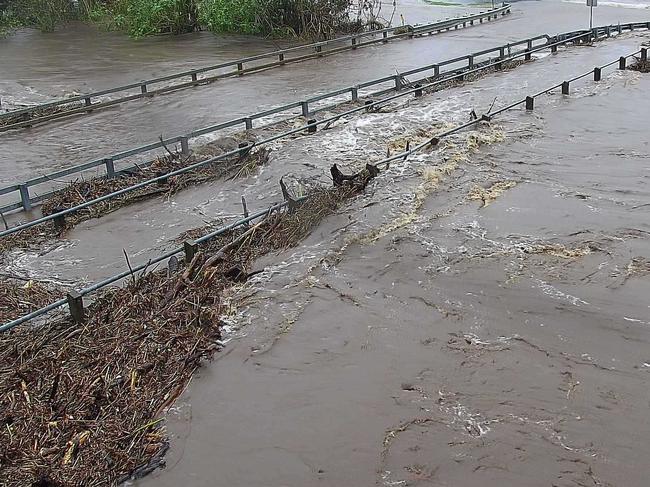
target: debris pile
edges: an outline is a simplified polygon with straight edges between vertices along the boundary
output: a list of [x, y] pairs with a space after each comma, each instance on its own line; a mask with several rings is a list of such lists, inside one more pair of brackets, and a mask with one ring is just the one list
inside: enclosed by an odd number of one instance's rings
[[8, 116], [0, 119], [0, 127], [11, 125], [17, 123], [29, 121], [29, 120], [56, 114], [73, 110], [80, 108], [84, 106], [84, 102], [71, 102], [66, 104], [50, 107], [36, 108], [27, 112]]
[[36, 282], [31, 280], [25, 281], [20, 281], [10, 278], [1, 277], [0, 280], [0, 323], [5, 323], [32, 312], [62, 297], [64, 293], [63, 292]]
[[514, 181], [498, 181], [488, 186], [484, 187], [476, 185], [472, 188], [468, 196], [468, 200], [475, 200], [483, 202], [481, 207], [487, 206], [508, 190], [514, 187], [517, 183]]
[[[254, 150], [245, 150], [242, 155], [215, 162], [192, 171], [164, 179], [156, 186], [150, 185], [78, 211], [66, 218], [65, 227], [70, 227], [84, 220], [106, 214], [139, 200], [162, 194], [171, 195], [193, 184], [199, 184], [214, 179], [229, 176], [240, 177], [250, 173], [256, 168], [267, 163], [269, 158], [269, 151], [263, 148]], [[108, 194], [134, 185], [146, 180], [161, 176], [198, 162], [200, 159], [192, 155], [186, 157], [170, 151], [168, 155], [159, 158], [150, 165], [129, 174], [124, 174], [112, 179], [98, 178], [75, 182], [57, 192], [42, 204], [43, 215], [50, 215]]]
[[[266, 148], [244, 150], [241, 156], [228, 158], [186, 173], [171, 177], [156, 185], [149, 185], [66, 215], [62, 218], [23, 230], [0, 239], [0, 254], [12, 249], [21, 248], [31, 248], [52, 238], [60, 237], [65, 231], [86, 220], [99, 217], [129, 205], [137, 201], [159, 195], [171, 195], [189, 186], [228, 176], [235, 178], [247, 176], [269, 161], [269, 152]], [[113, 179], [97, 178], [73, 182], [55, 193], [43, 203], [41, 208], [43, 215], [48, 216], [76, 206], [105, 195], [187, 166], [198, 161], [198, 156], [192, 155], [187, 157], [171, 152], [167, 155], [159, 158], [150, 165], [130, 174], [122, 174]]]
[[650, 61], [646, 60], [642, 60], [639, 58], [635, 58], [635, 60], [633, 63], [629, 65], [629, 69], [635, 71], [637, 71], [643, 73], [649, 73], [650, 71]]
[[188, 264], [172, 258], [167, 269], [134, 274], [123, 288], [106, 288], [85, 310], [84, 323], [75, 323], [68, 317], [59, 318], [37, 328], [24, 325], [0, 335], [0, 485], [72, 486], [113, 485], [148, 473], [164, 463], [163, 457], [168, 447], [162, 414], [183, 392], [196, 368], [221, 347], [222, 314], [226, 311], [221, 299], [224, 290], [254, 274], [250, 270], [256, 258], [270, 252], [298, 244], [312, 228], [347, 199], [359, 193], [377, 173], [376, 168], [347, 177], [333, 188], [317, 188], [304, 200], [290, 200], [291, 205], [286, 210], [270, 212], [257, 223], [238, 227], [203, 244]]

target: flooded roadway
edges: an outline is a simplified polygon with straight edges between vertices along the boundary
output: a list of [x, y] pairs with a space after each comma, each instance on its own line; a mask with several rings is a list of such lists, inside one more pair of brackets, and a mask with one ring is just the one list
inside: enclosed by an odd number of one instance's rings
[[[136, 485], [321, 486], [348, 485], [549, 486], [590, 485], [638, 487], [647, 485], [646, 446], [650, 400], [647, 387], [650, 267], [647, 184], [650, 166], [646, 119], [650, 78], [628, 71], [608, 74], [599, 85], [587, 80], [573, 84], [570, 97], [554, 94], [537, 99], [534, 113], [514, 109], [483, 128], [455, 135], [433, 152], [416, 155], [381, 175], [367, 193], [316, 229], [302, 247], [257, 263], [267, 270], [233, 295], [233, 313], [228, 317], [232, 339], [214, 363], [202, 369], [168, 417], [172, 443], [167, 467]], [[573, 48], [438, 94], [392, 105], [388, 112], [352, 117], [317, 135], [277, 143], [270, 164], [255, 177], [244, 181], [216, 182], [180, 193], [168, 201], [150, 201], [77, 226], [63, 246], [44, 256], [17, 255], [11, 270], [78, 281], [99, 279], [124, 268], [122, 246], [139, 262], [171, 245], [170, 239], [210, 218], [238, 213], [242, 192], [257, 210], [276, 199], [278, 178], [322, 180], [333, 161], [349, 171], [421, 136], [467, 120], [471, 108], [480, 112], [502, 105], [635, 50], [650, 38], [642, 32], [588, 47]], [[434, 47], [444, 38], [456, 39], [458, 53], [482, 47], [494, 35], [494, 45], [538, 32], [522, 32], [526, 9], [543, 8], [545, 2], [518, 5], [512, 18], [472, 30], [416, 41]], [[119, 109], [33, 129], [52, 132], [83, 121], [128, 112], [129, 104]], [[162, 111], [166, 102], [224, 87], [226, 82], [142, 103]], [[283, 69], [240, 79], [268, 87]], [[323, 72], [347, 58], [345, 54], [320, 61]], [[507, 24], [517, 33], [498, 36], [490, 28]], [[580, 26], [576, 17], [558, 15], [567, 29]], [[301, 64], [285, 70], [293, 74], [309, 69]], [[635, 20], [645, 20], [644, 13], [625, 11]], [[397, 61], [377, 50], [381, 63]]]
[[[602, 85], [586, 84], [567, 97], [556, 94], [541, 101], [534, 113], [514, 112], [481, 130], [483, 145], [436, 186], [426, 169], [441, 165], [445, 155], [438, 151], [393, 168], [365, 196], [317, 229], [302, 248], [269, 259], [267, 272], [241, 294], [250, 296], [231, 322], [242, 331], [210, 367], [204, 368], [170, 416], [173, 440], [167, 468], [136, 485], [323, 486], [353, 485], [522, 486], [555, 486], [590, 485], [640, 487], [647, 485], [646, 438], [650, 431], [648, 382], [649, 267], [648, 182], [650, 155], [644, 120], [650, 79], [634, 72], [618, 73]], [[470, 199], [477, 187], [490, 188], [496, 182], [511, 182], [513, 187], [484, 201]], [[447, 146], [447, 162], [457, 150]], [[522, 78], [516, 71], [499, 77]]]
[[[172, 136], [310, 96], [419, 66], [538, 34], [552, 34], [586, 27], [587, 10], [581, 5], [550, 1], [515, 3], [510, 15], [488, 23], [439, 35], [360, 49], [235, 79], [227, 79], [205, 86], [124, 104], [86, 116], [53, 122], [24, 131], [0, 133], [0, 169], [3, 181], [12, 182], [102, 157], [118, 151], [155, 141], [159, 135]], [[42, 101], [50, 97], [97, 89], [268, 51], [276, 48], [272, 43], [200, 33], [182, 37], [180, 42], [166, 38], [130, 41], [115, 33], [98, 32], [89, 27], [46, 35], [28, 31], [0, 41], [0, 96], [5, 104]], [[427, 22], [478, 10], [474, 8], [423, 6], [422, 2], [410, 0], [403, 9], [406, 22]], [[597, 25], [645, 19], [645, 10], [625, 8], [601, 7], [595, 18]]]

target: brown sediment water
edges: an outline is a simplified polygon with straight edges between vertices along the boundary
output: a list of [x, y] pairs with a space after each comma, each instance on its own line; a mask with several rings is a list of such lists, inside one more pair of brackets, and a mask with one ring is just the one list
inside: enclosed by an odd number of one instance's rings
[[[262, 270], [245, 289], [224, 297], [228, 310], [222, 317], [227, 344], [212, 365], [201, 369], [180, 401], [165, 416], [172, 439], [165, 469], [133, 484], [162, 486], [407, 485], [491, 486], [646, 485], [645, 438], [650, 431], [648, 423], [648, 289], [648, 209], [647, 74], [612, 70], [597, 85], [589, 79], [573, 83], [568, 98], [556, 93], [536, 99], [535, 111], [514, 110], [477, 129], [453, 135], [437, 148], [392, 164], [361, 196], [315, 229], [303, 246], [258, 261], [255, 270]], [[440, 93], [392, 105], [387, 110], [341, 121], [316, 135], [275, 143], [269, 164], [246, 180], [210, 182], [164, 200], [151, 200], [78, 225], [62, 242], [40, 254], [15, 252], [5, 264], [7, 272], [77, 284], [110, 276], [125, 268], [123, 249], [138, 263], [171, 247], [181, 232], [213, 220], [241, 215], [241, 194], [255, 211], [277, 200], [281, 176], [298, 191], [313, 180], [327, 181], [329, 165], [336, 162], [346, 173], [430, 134], [468, 120], [470, 112], [501, 106], [636, 50], [649, 37], [643, 32], [571, 50]], [[257, 94], [276, 104], [279, 87], [291, 87], [292, 97], [384, 73], [386, 69], [441, 58], [532, 34], [582, 27], [584, 7], [550, 2], [516, 4], [511, 20], [421, 41], [422, 51], [407, 47], [360, 56], [367, 61], [363, 75], [351, 68], [356, 55], [336, 57], [258, 78]], [[214, 92], [194, 90], [164, 100], [205, 106], [186, 118], [159, 101], [125, 113], [157, 128], [202, 125], [216, 109], [212, 96], [232, 85], [222, 84]], [[52, 149], [67, 153], [76, 122], [68, 121], [1, 139], [32, 164], [43, 142], [29, 143], [33, 134], [49, 134]], [[88, 145], [114, 147], [125, 138], [144, 136], [130, 125], [97, 116], [97, 132], [86, 132]], [[642, 10], [599, 7], [600, 22], [644, 19]], [[239, 84], [217, 109], [236, 111], [229, 103], [255, 104]], [[530, 17], [539, 21], [531, 32]]]
[[[232, 340], [214, 365], [203, 370], [168, 418], [174, 437], [166, 468], [135, 484], [168, 486], [184, 482], [197, 486], [340, 485], [444, 485], [483, 486], [646, 485], [645, 439], [648, 433], [649, 311], [645, 297], [650, 289], [645, 263], [650, 251], [647, 217], [649, 156], [644, 120], [650, 78], [627, 71], [600, 85], [582, 85], [569, 98], [556, 94], [540, 101], [532, 114], [522, 110], [479, 130], [484, 136], [499, 129], [504, 140], [467, 152], [462, 163], [420, 201], [424, 165], [439, 166], [443, 153], [410, 162], [411, 171], [397, 165], [375, 182], [374, 191], [319, 227], [301, 249], [280, 255], [282, 264], [270, 263], [231, 316]], [[466, 197], [475, 187], [493, 188], [497, 181], [517, 182], [493, 193], [489, 206]], [[389, 224], [415, 207], [418, 212], [402, 226]]]

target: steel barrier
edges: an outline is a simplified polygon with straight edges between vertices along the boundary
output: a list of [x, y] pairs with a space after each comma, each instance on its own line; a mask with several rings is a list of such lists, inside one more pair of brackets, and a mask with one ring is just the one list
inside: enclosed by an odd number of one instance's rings
[[[515, 102], [470, 121], [438, 134], [411, 148], [408, 144], [405, 150], [377, 162], [375, 166], [385, 166], [396, 160], [405, 160], [411, 155], [428, 146], [436, 146], [441, 139], [484, 121], [489, 121], [494, 117], [506, 111], [521, 105], [525, 104], [527, 112], [534, 110], [534, 101], [537, 97], [562, 87], [562, 93], [567, 94], [566, 88], [573, 82], [601, 71], [605, 68], [618, 64], [618, 69], [625, 69], [627, 59], [632, 58], [638, 54], [643, 58], [647, 59], [647, 48], [642, 49], [621, 57], [607, 64], [597, 67], [592, 71], [587, 72], [535, 93]], [[78, 291], [70, 292], [67, 297], [56, 301], [46, 306], [0, 326], [0, 332], [6, 332], [19, 325], [65, 306], [83, 307], [83, 297], [89, 295], [102, 288], [145, 270], [150, 266], [185, 252], [187, 260], [189, 246], [183, 245], [167, 252], [158, 257], [85, 288]], [[192, 242], [193, 246], [206, 242], [228, 231], [260, 218], [274, 211], [289, 205], [290, 201], [285, 200], [266, 209], [229, 224], [203, 236]], [[309, 198], [309, 194], [294, 201], [300, 202]], [[600, 78], [594, 76], [594, 81], [598, 82]], [[243, 212], [247, 213], [246, 205]]]
[[[333, 54], [347, 50], [352, 50], [371, 45], [387, 43], [395, 39], [419, 37], [424, 35], [451, 29], [460, 26], [473, 25], [475, 20], [492, 19], [510, 12], [510, 4], [504, 4], [503, 6], [483, 12], [423, 25], [408, 25], [388, 28], [270, 52], [223, 63], [141, 81], [105, 90], [89, 93], [0, 114], [0, 122], [19, 116], [24, 119], [0, 127], [0, 132], [20, 128], [29, 127], [36, 124], [77, 114], [82, 114], [121, 103], [210, 82], [227, 77], [233, 77], [288, 64]], [[106, 95], [135, 90], [135, 93], [111, 100], [94, 102], [92, 100]], [[191, 79], [177, 84], [151, 89], [152, 85], [187, 77]], [[244, 64], [270, 58], [278, 58], [273, 62], [246, 68]], [[199, 75], [232, 67], [236, 70], [207, 77], [200, 78]], [[60, 112], [34, 117], [34, 113], [44, 110], [62, 108]], [[291, 58], [287, 57], [288, 54], [311, 49], [315, 52]], [[75, 103], [84, 105], [65, 110], [65, 107]], [[364, 41], [369, 36], [374, 39]], [[345, 46], [329, 47], [342, 44]]]
[[[394, 83], [393, 87], [368, 94], [367, 96], [375, 96], [402, 89], [404, 77], [433, 70], [433, 75], [445, 79], [447, 72], [441, 73], [439, 68], [467, 61], [467, 69], [481, 65], [477, 58], [499, 52], [499, 59], [506, 60], [524, 51], [517, 50], [513, 53], [512, 49], [524, 45], [531, 54], [536, 47], [545, 47], [551, 38], [547, 34], [534, 37], [479, 51], [470, 54], [415, 68], [399, 74], [375, 79], [353, 86], [337, 90], [303, 100], [287, 104], [267, 110], [199, 129], [183, 135], [179, 135], [107, 156], [75, 166], [0, 188], [0, 195], [17, 193], [19, 197], [17, 201], [0, 207], [0, 212], [4, 213], [17, 209], [29, 210], [36, 204], [50, 197], [55, 191], [43, 192], [33, 197], [30, 193], [30, 188], [70, 175], [83, 172], [93, 168], [104, 166], [105, 176], [110, 178], [122, 172], [135, 171], [150, 164], [146, 162], [124, 168], [115, 172], [115, 162], [180, 142], [183, 154], [189, 154], [189, 141], [194, 138], [235, 127], [247, 130], [252, 129], [255, 121], [272, 115], [299, 110], [288, 118], [299, 115], [308, 116], [333, 107], [343, 102], [313, 109], [311, 108], [315, 103], [338, 97], [349, 92], [351, 101], [359, 101], [359, 90], [387, 83]], [[535, 44], [539, 41], [545, 41], [541, 46]]]
[[[372, 108], [401, 97], [413, 94], [417, 96], [422, 90], [439, 85], [453, 79], [463, 79], [468, 74], [476, 73], [494, 67], [499, 67], [504, 61], [524, 56], [528, 60], [532, 53], [549, 48], [553, 51], [557, 46], [578, 41], [592, 34], [583, 32], [573, 37], [563, 39], [554, 43], [548, 43], [537, 48], [529, 49], [513, 54], [506, 58], [500, 58], [476, 65], [472, 69], [468, 68], [452, 71], [445, 77], [414, 89], [402, 90], [389, 97], [373, 101], [368, 100], [364, 106], [354, 108], [322, 120], [313, 120], [302, 126], [266, 138], [253, 144], [257, 146], [264, 145], [279, 139], [316, 127], [321, 124], [328, 124], [344, 116]], [[173, 176], [179, 175], [218, 161], [241, 154], [243, 149], [239, 148], [174, 171], [161, 175], [83, 203], [78, 205], [44, 217], [18, 225], [0, 232], [0, 238], [24, 229], [53, 220], [63, 218], [67, 215], [79, 210], [158, 182], [162, 182]], [[467, 56], [450, 60], [465, 59]], [[247, 150], [253, 149], [250, 145]]]
[[[555, 36], [542, 35], [475, 52], [462, 56], [416, 68], [399, 74], [376, 79], [307, 99], [303, 101], [295, 102], [193, 131], [187, 134], [176, 136], [105, 157], [79, 165], [8, 186], [0, 189], [0, 195], [17, 192], [20, 200], [0, 207], [0, 214], [17, 209], [29, 210], [36, 204], [52, 196], [56, 191], [48, 191], [35, 196], [30, 195], [31, 187], [94, 168], [104, 166], [105, 177], [111, 178], [122, 173], [134, 172], [152, 163], [149, 161], [115, 171], [116, 161], [174, 144], [180, 143], [183, 154], [189, 154], [189, 140], [203, 135], [238, 126], [246, 130], [253, 128], [253, 121], [272, 115], [300, 108], [300, 113], [305, 117], [341, 104], [335, 104], [313, 110], [309, 108], [311, 104], [350, 93], [352, 101], [358, 101], [360, 89], [393, 81], [394, 87], [368, 94], [374, 96], [400, 90], [404, 87], [403, 78], [407, 76], [433, 70], [434, 77], [440, 77], [439, 84], [453, 78], [462, 78], [461, 68], [441, 73], [440, 67], [466, 61], [465, 74], [477, 68], [482, 69], [493, 67], [496, 63], [477, 62], [478, 57], [498, 52], [499, 56], [498, 61], [505, 61], [523, 56], [529, 60], [533, 53], [549, 47], [553, 53], [561, 45], [588, 37], [589, 40], [600, 38], [600, 34], [611, 34], [612, 29], [617, 28], [618, 32], [640, 28], [650, 29], [650, 22], [622, 24], [598, 27], [591, 30], [575, 31]], [[513, 52], [511, 48], [526, 44], [526, 49]], [[535, 42], [544, 39], [545, 43], [540, 46], [535, 46]], [[284, 135], [296, 133], [292, 131]], [[0, 237], [6, 233], [0, 232]]]

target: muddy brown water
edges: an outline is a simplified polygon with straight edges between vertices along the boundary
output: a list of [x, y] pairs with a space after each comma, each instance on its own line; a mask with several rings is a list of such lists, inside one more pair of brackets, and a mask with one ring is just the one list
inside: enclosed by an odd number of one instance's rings
[[[647, 184], [650, 159], [642, 109], [650, 79], [624, 72], [607, 86], [587, 87], [569, 99], [551, 98], [532, 114], [521, 112], [495, 124], [507, 134], [504, 141], [483, 148], [427, 195], [412, 221], [392, 231], [373, 233], [379, 222], [389, 224], [412, 209], [423, 175], [394, 168], [366, 196], [318, 228], [303, 248], [270, 259], [266, 273], [246, 290], [248, 301], [231, 320], [240, 333], [211, 366], [204, 368], [169, 416], [173, 440], [167, 468], [135, 485], [316, 486], [320, 485], [553, 486], [594, 485], [647, 486], [646, 439], [650, 429], [648, 388], [649, 361], [648, 258]], [[499, 180], [518, 183], [486, 206], [467, 198], [476, 185], [488, 186]]]
[[[98, 158], [126, 149], [155, 141], [159, 135], [172, 136], [309, 96], [422, 65], [537, 34], [550, 34], [585, 27], [586, 13], [584, 6], [554, 2], [516, 2], [511, 15], [492, 22], [435, 36], [361, 49], [236, 79], [226, 79], [213, 84], [168, 95], [128, 103], [87, 116], [61, 120], [21, 131], [0, 134], [0, 169], [3, 181], [12, 182]], [[40, 102], [51, 97], [100, 89], [163, 74], [265, 52], [274, 48], [273, 43], [247, 40], [237, 37], [215, 37], [208, 33], [198, 33], [172, 40], [164, 37], [131, 41], [120, 35], [78, 27], [48, 35], [27, 31], [0, 41], [0, 95], [7, 106], [28, 102]], [[457, 15], [477, 8], [442, 8], [411, 1], [403, 8], [406, 22], [425, 22]], [[602, 7], [596, 17], [597, 24], [644, 19], [644, 10]]]
[[[411, 486], [646, 486], [650, 399], [648, 391], [650, 312], [647, 300], [650, 271], [647, 113], [650, 78], [634, 72], [610, 72], [598, 85], [587, 79], [573, 84], [569, 98], [556, 93], [538, 98], [535, 111], [513, 110], [486, 126], [452, 136], [437, 149], [392, 165], [363, 195], [319, 226], [301, 247], [267, 258], [256, 265], [266, 271], [232, 293], [233, 312], [227, 316], [229, 342], [213, 363], [201, 370], [166, 418], [172, 442], [165, 469], [132, 484], [140, 486]], [[429, 134], [467, 120], [472, 107], [481, 114], [493, 103], [498, 107], [635, 50], [650, 37], [638, 32], [589, 47], [573, 48], [438, 94], [393, 103], [386, 112], [350, 117], [318, 135], [275, 143], [270, 164], [252, 178], [202, 185], [165, 200], [151, 200], [82, 224], [45, 254], [15, 252], [6, 264], [6, 271], [78, 284], [101, 279], [124, 269], [123, 247], [137, 264], [169, 247], [180, 232], [213, 218], [239, 215], [239, 195], [245, 194], [253, 210], [277, 200], [281, 175], [294, 184], [303, 177], [327, 183], [327, 170], [334, 161], [348, 172], [417, 137], [418, 128]], [[252, 109], [244, 97], [247, 84], [264, 107], [279, 102], [281, 86], [298, 96], [383, 74], [397, 66], [415, 65], [542, 32], [559, 32], [582, 26], [585, 9], [582, 5], [538, 2], [516, 4], [512, 17], [471, 30], [334, 57], [222, 83], [0, 137], [23, 160], [36, 165], [45, 140], [65, 155], [78, 127], [88, 147], [118, 147], [119, 137], [148, 137], [121, 117], [137, 117], [154, 129], [204, 126], [215, 110], [209, 98], [221, 93], [224, 113], [236, 113], [235, 104]], [[645, 10], [598, 7], [599, 21], [645, 20]], [[168, 103], [191, 103], [200, 108], [190, 112], [169, 109]], [[488, 190], [505, 182], [503, 193]], [[222, 96], [229, 85], [237, 96]], [[351, 68], [364, 61], [363, 74]], [[483, 193], [485, 201], [469, 199]]]

